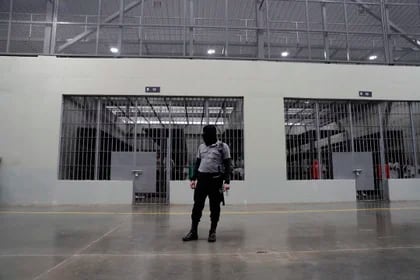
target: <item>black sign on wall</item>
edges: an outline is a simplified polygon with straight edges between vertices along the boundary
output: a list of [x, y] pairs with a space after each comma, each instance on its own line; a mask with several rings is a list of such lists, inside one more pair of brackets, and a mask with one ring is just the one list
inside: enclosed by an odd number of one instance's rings
[[146, 87], [145, 88], [145, 92], [148, 93], [160, 93], [160, 87], [154, 86], [148, 86]]
[[359, 97], [372, 97], [372, 91], [359, 91]]

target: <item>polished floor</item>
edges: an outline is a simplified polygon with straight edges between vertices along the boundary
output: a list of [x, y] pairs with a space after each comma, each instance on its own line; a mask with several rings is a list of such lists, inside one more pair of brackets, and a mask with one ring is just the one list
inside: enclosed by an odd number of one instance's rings
[[0, 279], [166, 279], [197, 279], [202, 280], [230, 279], [317, 279], [321, 280], [336, 279], [420, 279], [420, 202], [400, 203], [348, 203], [227, 206], [222, 209], [222, 215], [216, 243], [208, 243], [206, 239], [209, 226], [208, 212], [204, 214], [200, 228], [199, 241], [184, 243], [180, 240], [190, 226], [189, 213], [191, 206], [174, 206], [170, 207], [146, 206], [133, 207], [123, 206], [68, 207], [0, 207]]

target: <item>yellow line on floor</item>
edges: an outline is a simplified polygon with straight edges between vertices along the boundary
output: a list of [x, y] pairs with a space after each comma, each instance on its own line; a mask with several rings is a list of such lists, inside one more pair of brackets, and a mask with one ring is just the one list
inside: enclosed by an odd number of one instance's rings
[[[416, 210], [420, 210], [420, 207], [402, 207], [398, 208], [361, 208], [339, 209], [318, 209], [296, 210], [290, 210], [256, 211], [222, 211], [222, 215], [253, 215], [276, 214], [294, 214], [317, 213], [331, 213], [344, 212], [383, 211], [393, 211]], [[15, 214], [38, 215], [189, 215], [192, 213], [190, 211], [186, 212], [101, 212], [79, 211], [0, 211], [0, 214]]]
[[375, 251], [408, 250], [419, 250], [420, 246], [415, 245], [413, 246], [404, 246], [382, 247], [369, 247], [363, 248], [359, 247], [353, 248], [342, 248], [319, 250], [308, 250], [286, 251], [277, 251], [269, 250], [261, 252], [256, 251], [240, 252], [223, 252], [219, 253], [215, 252], [207, 253], [194, 253], [190, 252], [186, 253], [170, 252], [137, 253], [131, 254], [104, 253], [104, 254], [97, 253], [87, 254], [62, 255], [48, 254], [10, 254], [0, 255], [0, 258], [32, 257], [83, 257], [123, 257], [150, 257], [163, 256], [174, 257], [178, 256], [191, 257], [203, 257], [226, 256], [230, 257], [241, 256], [252, 256], [256, 255], [262, 257], [276, 255], [285, 255], [289, 256], [298, 255], [319, 254], [332, 253], [353, 253]]

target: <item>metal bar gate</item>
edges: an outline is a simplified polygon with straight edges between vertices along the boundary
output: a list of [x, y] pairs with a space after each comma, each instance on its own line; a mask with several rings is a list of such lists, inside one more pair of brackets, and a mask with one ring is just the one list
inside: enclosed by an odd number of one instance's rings
[[287, 175], [289, 180], [346, 179], [356, 179], [356, 195], [358, 200], [388, 200], [388, 179], [420, 177], [418, 154], [419, 143], [418, 138], [420, 131], [420, 102], [363, 101], [296, 99], [285, 99], [284, 104], [287, 160]]
[[242, 98], [137, 96], [64, 96], [61, 134], [60, 153], [59, 180], [133, 180], [133, 203], [169, 203], [169, 180], [186, 180], [190, 175], [196, 156], [196, 152], [201, 140], [202, 127], [209, 124], [217, 126], [220, 139], [230, 145], [235, 166], [234, 171], [234, 180], [244, 180], [243, 143], [243, 102]]

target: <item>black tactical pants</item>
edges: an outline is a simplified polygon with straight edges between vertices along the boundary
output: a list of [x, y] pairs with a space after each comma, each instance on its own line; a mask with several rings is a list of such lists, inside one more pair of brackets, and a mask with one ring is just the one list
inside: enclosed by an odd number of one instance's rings
[[210, 217], [212, 226], [212, 230], [215, 230], [220, 216], [220, 205], [222, 201], [223, 195], [222, 189], [223, 181], [222, 177], [218, 174], [208, 173], [198, 173], [198, 180], [196, 188], [194, 192], [194, 204], [191, 217], [192, 221], [193, 229], [197, 229], [196, 228], [202, 216], [202, 211], [204, 207], [206, 198], [208, 195], [210, 203]]

